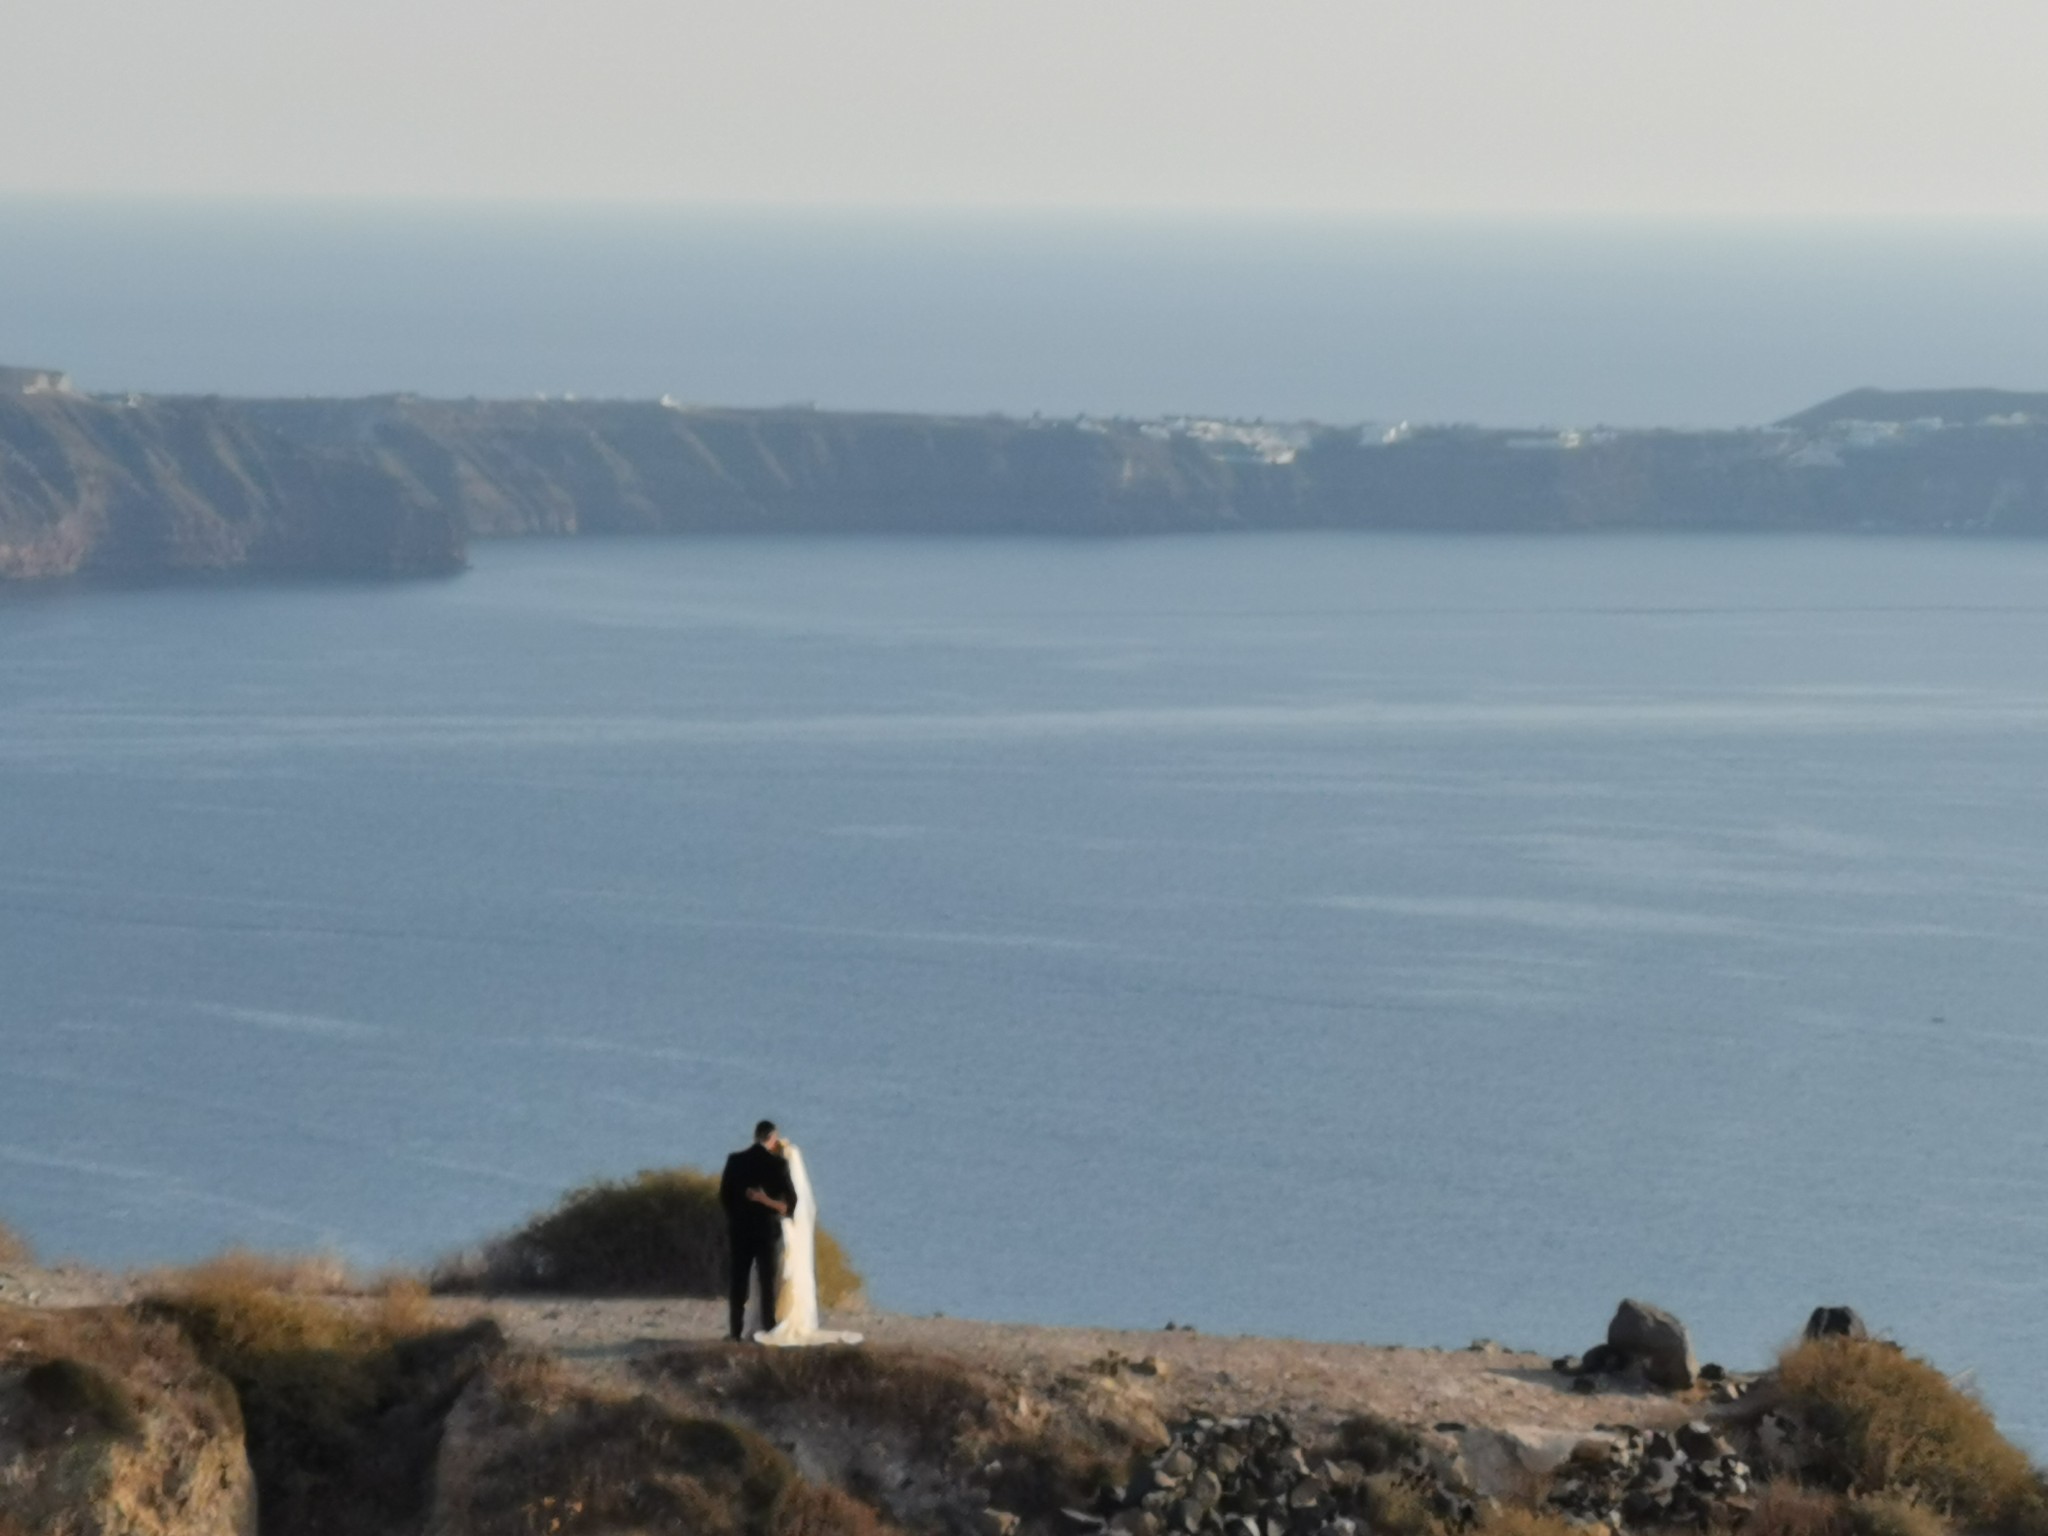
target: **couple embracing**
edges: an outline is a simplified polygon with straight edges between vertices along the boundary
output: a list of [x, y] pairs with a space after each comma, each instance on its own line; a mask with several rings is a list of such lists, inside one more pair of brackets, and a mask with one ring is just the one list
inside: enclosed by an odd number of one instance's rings
[[762, 1330], [753, 1337], [765, 1346], [794, 1346], [861, 1343], [861, 1334], [821, 1330], [815, 1268], [816, 1207], [802, 1154], [769, 1120], [756, 1125], [753, 1145], [728, 1157], [720, 1186], [720, 1201], [726, 1216], [731, 1247], [730, 1338], [742, 1340], [750, 1277], [758, 1275]]

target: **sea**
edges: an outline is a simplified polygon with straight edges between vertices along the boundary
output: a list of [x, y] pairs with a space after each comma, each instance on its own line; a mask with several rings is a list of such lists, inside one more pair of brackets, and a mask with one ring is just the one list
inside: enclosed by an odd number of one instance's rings
[[[1479, 1335], [1555, 1353], [1590, 1345], [1626, 1294], [1674, 1308], [1709, 1359], [1760, 1367], [1816, 1305], [1842, 1303], [1975, 1385], [2024, 1443], [2048, 1439], [2048, 544], [1870, 538], [1261, 534], [1117, 541], [715, 540], [482, 543], [460, 577], [396, 584], [21, 589], [0, 594], [0, 1217], [50, 1257], [151, 1266], [241, 1244], [419, 1265], [503, 1231], [580, 1182], [718, 1159], [767, 1114], [808, 1149], [822, 1207], [890, 1309], [1460, 1347]], [[1698, 426], [1760, 424], [1854, 385], [2048, 385], [2048, 232], [2017, 227], [1319, 223], [33, 202], [0, 200], [0, 362], [65, 368], [93, 391], [603, 395], [869, 409]]]
[[1866, 538], [1260, 534], [1113, 541], [713, 540], [483, 543], [463, 576], [398, 584], [36, 591], [0, 600], [0, 1210], [48, 1256], [147, 1266], [235, 1245], [336, 1251], [364, 1267], [427, 1262], [506, 1229], [578, 1183], [676, 1163], [710, 1167], [773, 1116], [810, 1154], [822, 1212], [892, 1310], [1461, 1347], [1478, 1336], [1557, 1353], [1594, 1343], [1623, 1295], [1675, 1309], [1708, 1359], [1759, 1368], [1817, 1304], [1841, 1303], [1976, 1384], [2018, 1436], [2048, 1446], [2048, 545]]
[[1210, 416], [1333, 423], [1468, 422], [1499, 426], [1754, 427], [1859, 386], [2048, 388], [2048, 223], [1953, 223], [1345, 219], [636, 209], [622, 207], [102, 201], [0, 197], [0, 364], [66, 369], [86, 390], [221, 394], [660, 397], [691, 403], [1030, 415]]

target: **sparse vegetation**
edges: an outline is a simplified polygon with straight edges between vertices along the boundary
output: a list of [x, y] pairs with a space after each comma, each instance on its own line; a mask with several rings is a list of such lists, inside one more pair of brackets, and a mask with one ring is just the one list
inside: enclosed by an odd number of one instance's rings
[[[931, 1464], [980, 1468], [979, 1484], [997, 1506], [1025, 1516], [1054, 1517], [1062, 1506], [1086, 1505], [1127, 1467], [1144, 1431], [1088, 1399], [1042, 1399], [1023, 1394], [964, 1362], [943, 1354], [897, 1349], [868, 1349], [767, 1351], [747, 1358], [723, 1388], [725, 1397], [765, 1421], [791, 1409], [811, 1418], [823, 1411], [875, 1437], [898, 1435], [908, 1453]], [[692, 1357], [671, 1357], [670, 1369]]]
[[0, 1266], [12, 1266], [27, 1265], [34, 1262], [34, 1251], [30, 1244], [4, 1223], [0, 1223]]
[[1847, 1536], [1847, 1502], [1839, 1493], [1803, 1486], [1791, 1481], [1775, 1481], [1765, 1488], [1755, 1510], [1742, 1527], [1743, 1536]]
[[[600, 1182], [578, 1189], [515, 1232], [488, 1245], [477, 1260], [445, 1265], [434, 1281], [437, 1289], [603, 1295], [620, 1294], [720, 1297], [726, 1292], [729, 1258], [727, 1231], [716, 1179], [693, 1169], [645, 1170], [629, 1180]], [[843, 1305], [861, 1293], [864, 1284], [836, 1239], [821, 1227], [817, 1233], [816, 1271], [821, 1304]]]
[[[2024, 1454], [1999, 1433], [1990, 1412], [1933, 1366], [1881, 1341], [1830, 1338], [1805, 1342], [1784, 1352], [1779, 1364], [1778, 1403], [1808, 1424], [1823, 1454], [1807, 1474], [1835, 1492], [1858, 1497], [1887, 1496], [1894, 1508], [1864, 1507], [1861, 1518], [1868, 1527], [1889, 1519], [1899, 1531], [1899, 1500], [1968, 1527], [2030, 1533], [2048, 1531], [2048, 1505], [2040, 1475]], [[1790, 1530], [1768, 1536], [1804, 1536]]]
[[1393, 1473], [1380, 1473], [1368, 1478], [1365, 1487], [1370, 1529], [1374, 1536], [1445, 1536], [1446, 1524], [1432, 1511], [1427, 1494], [1412, 1482]]
[[1555, 1513], [1516, 1504], [1502, 1504], [1489, 1511], [1480, 1526], [1480, 1536], [1584, 1536], [1583, 1529]]
[[1347, 1418], [1336, 1427], [1334, 1458], [1357, 1462], [1369, 1475], [1389, 1472], [1419, 1452], [1422, 1443], [1417, 1433], [1410, 1427], [1375, 1414], [1366, 1413]]
[[144, 1305], [145, 1314], [177, 1323], [201, 1356], [233, 1385], [246, 1427], [247, 1449], [258, 1483], [263, 1532], [301, 1536], [367, 1536], [408, 1529], [423, 1507], [442, 1421], [462, 1385], [503, 1343], [495, 1325], [486, 1322], [461, 1330], [434, 1330], [423, 1286], [395, 1285], [379, 1296], [349, 1303], [272, 1287], [269, 1281], [295, 1272], [239, 1254], [185, 1273]]
[[554, 1372], [525, 1361], [496, 1378], [499, 1422], [493, 1427], [488, 1454], [466, 1478], [455, 1526], [469, 1536], [522, 1536], [627, 1530], [683, 1536], [880, 1536], [886, 1529], [872, 1511], [836, 1490], [805, 1483], [787, 1457], [751, 1430], [687, 1414], [646, 1395], [616, 1396], [566, 1388]]

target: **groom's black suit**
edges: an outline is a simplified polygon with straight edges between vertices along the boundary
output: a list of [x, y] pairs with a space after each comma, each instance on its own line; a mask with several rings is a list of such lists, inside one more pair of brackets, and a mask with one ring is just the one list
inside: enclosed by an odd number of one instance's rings
[[757, 1143], [728, 1157], [720, 1186], [720, 1200], [727, 1218], [731, 1253], [730, 1304], [730, 1333], [734, 1339], [742, 1337], [750, 1272], [759, 1274], [762, 1330], [772, 1329], [776, 1323], [776, 1293], [779, 1281], [782, 1218], [776, 1211], [746, 1196], [751, 1187], [782, 1203], [787, 1214], [795, 1213], [797, 1196], [786, 1160]]

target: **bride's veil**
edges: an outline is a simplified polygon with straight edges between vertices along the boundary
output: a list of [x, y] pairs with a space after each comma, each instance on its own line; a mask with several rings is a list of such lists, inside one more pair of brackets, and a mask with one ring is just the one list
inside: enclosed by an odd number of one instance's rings
[[785, 1152], [792, 1184], [797, 1196], [796, 1209], [786, 1224], [783, 1269], [791, 1290], [788, 1316], [777, 1321], [789, 1325], [792, 1332], [812, 1332], [820, 1325], [815, 1273], [815, 1235], [817, 1219], [815, 1200], [802, 1152], [794, 1143], [788, 1143]]
[[815, 1264], [816, 1202], [802, 1152], [792, 1143], [785, 1143], [785, 1158], [797, 1201], [795, 1212], [783, 1221], [782, 1299], [777, 1325], [772, 1331], [757, 1336], [761, 1342], [773, 1345], [853, 1345], [862, 1342], [861, 1334], [821, 1331]]

